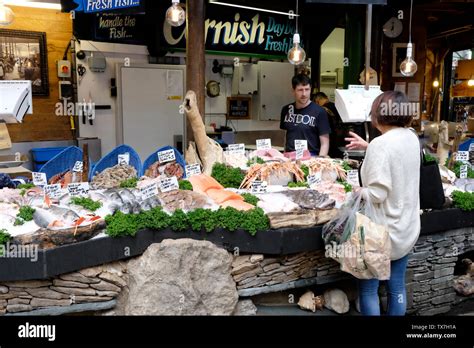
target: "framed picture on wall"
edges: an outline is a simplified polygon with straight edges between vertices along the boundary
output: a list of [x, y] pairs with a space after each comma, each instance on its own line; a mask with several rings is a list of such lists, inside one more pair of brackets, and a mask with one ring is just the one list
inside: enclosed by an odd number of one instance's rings
[[[393, 44], [392, 53], [392, 77], [405, 77], [401, 74], [400, 70], [400, 66], [402, 62], [406, 57], [407, 49], [407, 43], [395, 43]], [[413, 48], [412, 53], [412, 57], [415, 61], [415, 44], [412, 44]]]
[[49, 96], [48, 67], [46, 37], [46, 33], [4, 29], [0, 29], [0, 80], [28, 80], [32, 81], [32, 85], [33, 95], [44, 96]]

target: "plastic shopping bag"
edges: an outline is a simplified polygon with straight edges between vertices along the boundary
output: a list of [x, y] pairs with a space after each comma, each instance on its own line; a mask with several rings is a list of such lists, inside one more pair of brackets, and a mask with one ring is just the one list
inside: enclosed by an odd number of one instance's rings
[[340, 263], [342, 271], [349, 273], [360, 279], [374, 279], [385, 280], [390, 278], [390, 259], [391, 245], [389, 233], [385, 221], [385, 216], [381, 207], [373, 205], [367, 197], [363, 199], [361, 193], [354, 195], [352, 199], [344, 206], [341, 209], [337, 216], [323, 227], [323, 239], [326, 245], [326, 256], [334, 259]]

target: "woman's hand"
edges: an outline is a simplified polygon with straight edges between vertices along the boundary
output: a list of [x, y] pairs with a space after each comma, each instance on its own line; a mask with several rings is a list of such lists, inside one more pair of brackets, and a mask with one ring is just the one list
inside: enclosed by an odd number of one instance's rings
[[368, 143], [358, 135], [357, 134], [353, 132], [349, 132], [350, 137], [345, 138], [345, 142], [346, 141], [350, 143], [345, 147], [349, 150], [364, 150], [368, 147]]

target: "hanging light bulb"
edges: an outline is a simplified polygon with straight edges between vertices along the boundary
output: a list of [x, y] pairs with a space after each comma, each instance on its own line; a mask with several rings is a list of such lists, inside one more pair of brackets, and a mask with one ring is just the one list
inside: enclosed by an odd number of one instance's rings
[[409, 33], [409, 41], [407, 45], [407, 56], [402, 62], [400, 66], [400, 71], [403, 76], [410, 77], [414, 75], [416, 73], [417, 69], [417, 65], [415, 61], [413, 60], [412, 55], [413, 48], [411, 40], [411, 32], [412, 16], [412, 12], [413, 0], [411, 0], [410, 12]]
[[432, 83], [433, 87], [437, 88], [438, 86], [439, 88], [439, 83], [438, 79], [436, 79], [433, 81], [433, 85]]
[[184, 23], [186, 16], [185, 17], [185, 12], [182, 7], [177, 4], [179, 4], [179, 0], [172, 0], [172, 6], [168, 8], [167, 12], [166, 13], [166, 19], [168, 23], [172, 26], [176, 27], [180, 26]]
[[290, 63], [294, 65], [298, 65], [302, 64], [305, 60], [306, 58], [306, 54], [304, 50], [300, 45], [300, 36], [298, 32], [298, 0], [296, 2], [296, 28], [295, 33], [293, 37], [293, 46], [289, 51], [287, 56]]
[[290, 63], [294, 65], [298, 65], [302, 64], [305, 60], [306, 56], [306, 54], [304, 50], [300, 45], [300, 35], [296, 32], [293, 37], [293, 47], [289, 50], [288, 55], [288, 59]]
[[14, 20], [14, 14], [12, 10], [9, 7], [5, 6], [2, 0], [0, 0], [0, 26], [7, 26], [11, 24]]
[[467, 84], [469, 87], [473, 87], [474, 85], [474, 79], [472, 75], [471, 74], [471, 78], [468, 80]]

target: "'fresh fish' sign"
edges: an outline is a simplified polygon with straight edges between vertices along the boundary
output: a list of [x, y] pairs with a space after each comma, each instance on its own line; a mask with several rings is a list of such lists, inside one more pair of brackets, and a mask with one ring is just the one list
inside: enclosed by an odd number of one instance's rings
[[108, 11], [140, 6], [140, 0], [73, 0], [78, 6], [74, 11], [89, 13]]

